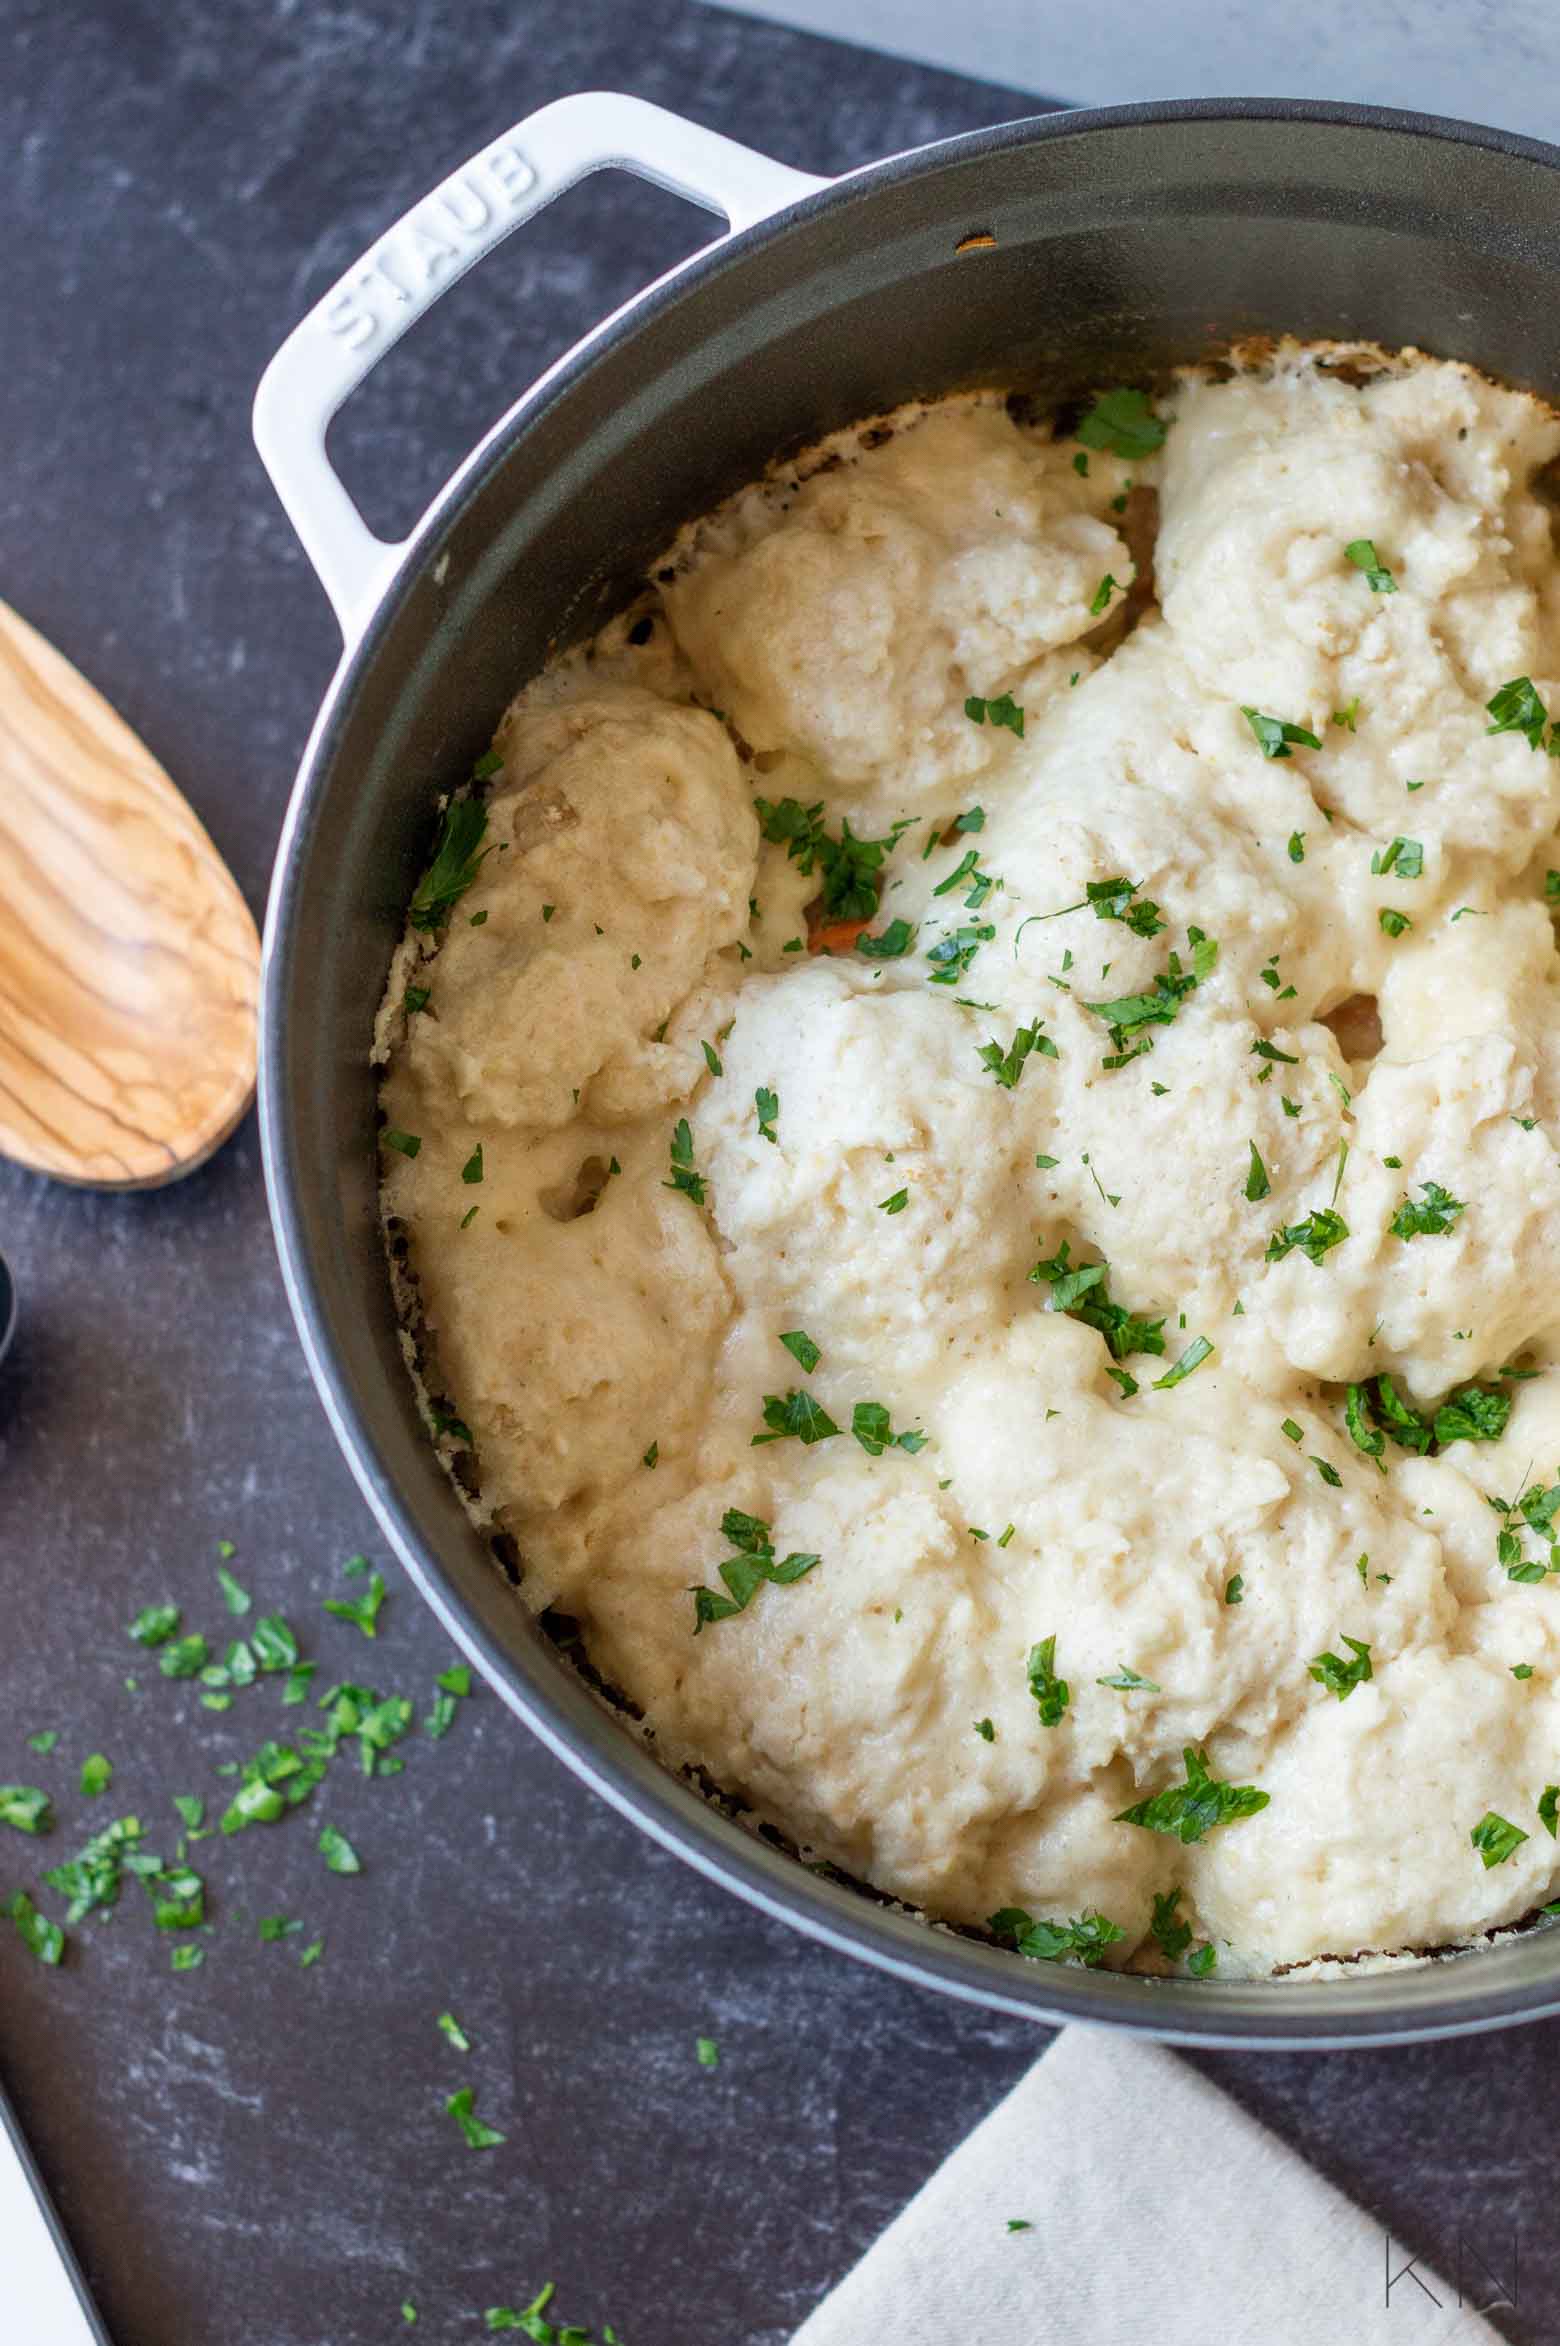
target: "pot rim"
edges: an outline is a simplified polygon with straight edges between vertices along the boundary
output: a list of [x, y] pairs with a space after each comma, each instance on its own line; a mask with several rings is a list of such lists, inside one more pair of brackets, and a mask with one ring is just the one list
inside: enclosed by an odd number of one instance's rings
[[619, 308], [540, 375], [495, 422], [418, 519], [373, 610], [346, 644], [306, 743], [280, 833], [265, 922], [259, 1044], [258, 1115], [267, 1196], [282, 1277], [310, 1373], [339, 1446], [386, 1539], [424, 1601], [497, 1694], [559, 1761], [655, 1842], [772, 1918], [897, 1978], [1009, 2016], [1050, 2024], [1102, 2024], [1187, 2046], [1252, 2050], [1343, 2050], [1474, 2034], [1560, 2015], [1560, 1936], [1550, 1977], [1472, 1992], [1440, 1990], [1436, 1977], [1496, 1953], [1480, 1946], [1405, 1970], [1390, 1983], [1369, 1973], [1293, 1984], [1271, 1979], [1185, 1982], [1032, 1962], [821, 1877], [729, 1818], [651, 1756], [619, 1719], [601, 1709], [602, 1735], [581, 1739], [539, 1677], [531, 1681], [463, 1599], [435, 1546], [423, 1540], [365, 1422], [351, 1380], [335, 1355], [305, 1232], [294, 1126], [284, 1068], [298, 890], [315, 802], [358, 687], [455, 514], [472, 500], [530, 423], [567, 396], [605, 350], [736, 259], [746, 260], [818, 213], [972, 156], [1096, 132], [1181, 123], [1306, 123], [1483, 148], [1560, 171], [1560, 147], [1521, 134], [1414, 111], [1332, 101], [1240, 98], [1157, 101], [1029, 115], [913, 148], [854, 169], [752, 226], [714, 240]]

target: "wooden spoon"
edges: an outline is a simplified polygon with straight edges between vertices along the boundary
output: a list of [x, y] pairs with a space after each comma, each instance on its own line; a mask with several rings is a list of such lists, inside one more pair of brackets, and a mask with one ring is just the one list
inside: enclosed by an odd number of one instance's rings
[[148, 1188], [174, 1180], [201, 1164], [233, 1131], [254, 1095], [259, 949], [255, 926], [228, 870], [186, 800], [123, 720], [53, 647], [0, 602], [0, 1153], [59, 1180], [104, 1188]]

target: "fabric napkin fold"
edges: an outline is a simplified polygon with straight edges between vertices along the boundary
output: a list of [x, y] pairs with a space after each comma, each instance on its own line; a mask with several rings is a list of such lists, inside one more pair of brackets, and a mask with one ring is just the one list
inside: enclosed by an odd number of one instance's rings
[[1480, 2268], [1448, 2281], [1174, 2054], [1118, 2033], [1070, 2028], [947, 2160], [793, 2338], [793, 2346], [1063, 2346], [1164, 2346], [1167, 2339], [1213, 2342], [1213, 2346], [1501, 2346], [1476, 2307], [1500, 2302], [1499, 2283]]

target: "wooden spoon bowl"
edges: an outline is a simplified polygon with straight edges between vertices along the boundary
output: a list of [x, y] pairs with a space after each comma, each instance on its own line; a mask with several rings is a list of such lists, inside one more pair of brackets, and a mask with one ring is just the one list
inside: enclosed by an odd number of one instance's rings
[[260, 949], [254, 923], [226, 866], [187, 802], [131, 729], [61, 654], [0, 602], [0, 1154], [62, 1181], [107, 1188], [154, 1188], [196, 1168], [232, 1133], [254, 1094]]

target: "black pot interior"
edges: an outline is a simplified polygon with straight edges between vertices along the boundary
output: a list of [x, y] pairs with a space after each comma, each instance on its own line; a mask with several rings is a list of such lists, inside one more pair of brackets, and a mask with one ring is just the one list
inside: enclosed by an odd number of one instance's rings
[[811, 1930], [934, 1984], [1035, 2015], [1100, 2017], [1201, 2041], [1338, 2041], [1490, 2025], [1560, 2007], [1560, 1941], [1546, 1933], [1403, 1974], [1307, 1983], [1158, 1983], [1034, 1964], [940, 1931], [807, 1873], [670, 1778], [611, 1720], [537, 1631], [455, 1501], [415, 1418], [377, 1236], [370, 1030], [407, 898], [426, 857], [437, 791], [464, 776], [510, 697], [558, 643], [588, 632], [633, 591], [679, 524], [759, 472], [773, 455], [908, 397], [994, 383], [1057, 398], [1115, 379], [1142, 380], [1251, 334], [1366, 338], [1468, 360], [1517, 384], [1560, 398], [1560, 155], [1526, 141], [1338, 108], [1140, 108], [1012, 125], [878, 167], [696, 264], [557, 374], [523, 417], [502, 426], [429, 531], [342, 677], [308, 764], [273, 908], [262, 1086], [278, 1228], [316, 1370], [349, 1456], [423, 1589], [510, 1700], [572, 1765], [693, 1860]]

